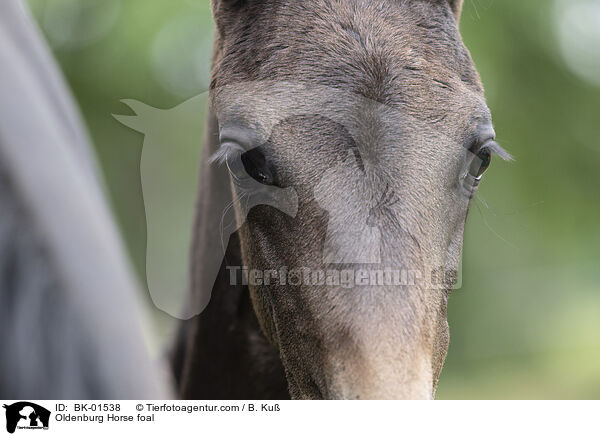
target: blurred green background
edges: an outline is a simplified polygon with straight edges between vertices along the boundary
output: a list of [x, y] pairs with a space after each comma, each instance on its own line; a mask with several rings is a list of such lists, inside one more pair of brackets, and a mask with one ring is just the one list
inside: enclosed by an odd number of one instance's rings
[[[472, 207], [465, 236], [463, 286], [452, 295], [449, 308], [451, 344], [437, 397], [443, 399], [600, 399], [600, 163], [600, 0], [466, 0], [460, 28], [483, 79], [500, 143], [516, 157], [515, 163], [496, 163], [489, 172]], [[113, 206], [134, 264], [142, 282], [145, 275], [146, 225], [139, 170], [143, 136], [117, 122], [111, 114], [131, 113], [119, 101], [129, 97], [159, 108], [169, 108], [207, 90], [213, 25], [207, 0], [28, 0], [33, 11], [80, 104], [105, 173]], [[159, 334], [157, 350], [172, 328], [172, 319], [157, 309], [152, 310]]]

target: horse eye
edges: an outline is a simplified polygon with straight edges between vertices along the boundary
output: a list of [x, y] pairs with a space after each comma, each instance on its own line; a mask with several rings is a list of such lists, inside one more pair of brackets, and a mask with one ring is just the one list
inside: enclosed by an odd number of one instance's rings
[[478, 152], [472, 162], [469, 171], [470, 175], [477, 179], [482, 177], [483, 173], [490, 167], [492, 157], [490, 151], [486, 148], [481, 148]]
[[274, 185], [275, 181], [275, 177], [274, 172], [271, 167], [265, 156], [257, 147], [242, 154], [241, 159], [245, 170], [250, 177], [262, 184], [269, 185]]

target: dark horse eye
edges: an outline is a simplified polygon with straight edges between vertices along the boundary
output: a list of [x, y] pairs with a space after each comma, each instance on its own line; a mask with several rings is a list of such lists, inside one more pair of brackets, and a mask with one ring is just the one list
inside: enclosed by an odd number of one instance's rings
[[490, 151], [486, 148], [481, 148], [477, 153], [470, 166], [469, 172], [475, 179], [482, 177], [483, 174], [489, 167], [492, 159]]
[[258, 148], [255, 148], [242, 154], [241, 159], [245, 170], [248, 174], [251, 177], [262, 184], [269, 185], [275, 185], [275, 176], [272, 167], [264, 155]]

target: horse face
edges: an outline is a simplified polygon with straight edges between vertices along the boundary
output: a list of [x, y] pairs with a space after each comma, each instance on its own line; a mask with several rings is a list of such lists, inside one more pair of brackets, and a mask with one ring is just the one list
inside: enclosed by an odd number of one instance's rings
[[[423, 0], [332, 1], [297, 2], [279, 1], [214, 2], [213, 7], [219, 31], [211, 94], [219, 126], [223, 152], [230, 168], [238, 220], [246, 220], [240, 230], [242, 255], [249, 272], [249, 290], [263, 331], [280, 352], [293, 398], [433, 398], [448, 345], [447, 299], [458, 269], [464, 226], [469, 204], [494, 148], [491, 121], [478, 76], [456, 28], [460, 2]], [[253, 190], [266, 200], [257, 202]], [[257, 205], [250, 210], [244, 210], [244, 204]]]

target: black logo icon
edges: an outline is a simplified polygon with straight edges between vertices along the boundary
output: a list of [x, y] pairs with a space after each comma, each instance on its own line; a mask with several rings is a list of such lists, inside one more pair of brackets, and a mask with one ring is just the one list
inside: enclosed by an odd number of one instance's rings
[[11, 405], [6, 405], [2, 406], [6, 409], [6, 428], [9, 433], [14, 433], [17, 428], [22, 429], [48, 429], [50, 416], [51, 412], [43, 407], [31, 402], [18, 402]]

